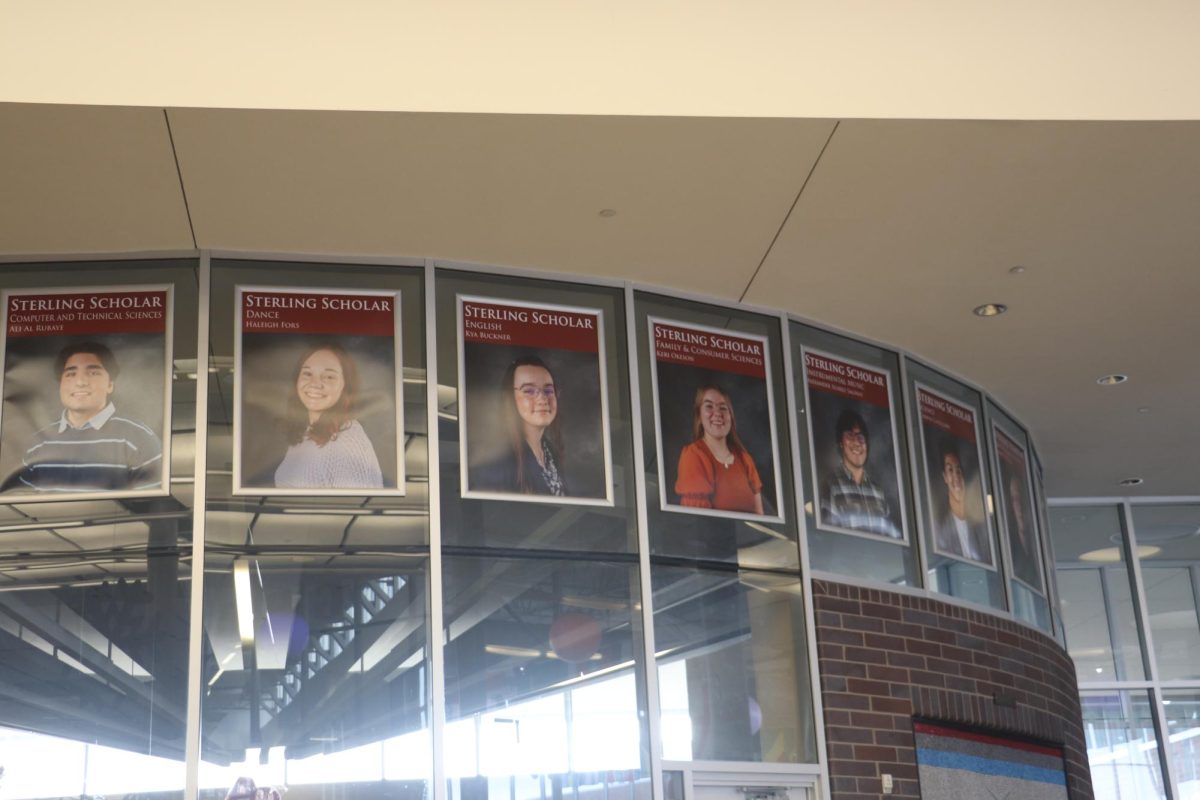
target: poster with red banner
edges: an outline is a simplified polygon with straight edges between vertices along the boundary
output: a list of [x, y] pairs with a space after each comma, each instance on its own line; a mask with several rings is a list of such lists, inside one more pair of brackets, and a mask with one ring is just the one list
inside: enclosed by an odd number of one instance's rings
[[933, 533], [932, 549], [935, 554], [993, 570], [997, 570], [993, 538], [989, 530], [981, 443], [975, 410], [919, 383], [916, 387], [924, 461], [930, 529]]
[[598, 309], [461, 295], [457, 297], [458, 312], [460, 463], [462, 497], [545, 503], [613, 506], [613, 495], [603, 313]]
[[1038, 594], [1043, 592], [1037, 532], [1028, 457], [1025, 448], [993, 423], [993, 438], [999, 471], [999, 490], [997, 494], [1011, 559], [1012, 576]]
[[756, 335], [652, 317], [648, 319], [652, 359], [652, 378], [661, 508], [668, 511], [760, 521], [783, 522], [780, 463], [767, 338]]
[[842, 357], [806, 348], [802, 350], [811, 450], [815, 516], [817, 528], [901, 544], [909, 542], [900, 456], [889, 372]]
[[5, 316], [5, 332], [0, 344], [3, 364], [0, 416], [0, 503], [165, 495], [169, 489], [170, 399], [172, 372], [173, 286], [115, 286], [9, 290], [0, 297]]
[[234, 443], [233, 494], [237, 495], [358, 496], [397, 496], [405, 494], [403, 399], [400, 303], [399, 292], [344, 289], [240, 286], [235, 289]]

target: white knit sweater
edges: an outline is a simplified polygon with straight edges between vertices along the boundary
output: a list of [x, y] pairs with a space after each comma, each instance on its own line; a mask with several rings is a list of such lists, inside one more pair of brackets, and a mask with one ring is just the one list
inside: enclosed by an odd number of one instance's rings
[[325, 488], [352, 489], [383, 488], [381, 469], [373, 447], [359, 421], [353, 421], [322, 447], [307, 437], [298, 444], [291, 445], [275, 473], [275, 487], [282, 488], [319, 489]]

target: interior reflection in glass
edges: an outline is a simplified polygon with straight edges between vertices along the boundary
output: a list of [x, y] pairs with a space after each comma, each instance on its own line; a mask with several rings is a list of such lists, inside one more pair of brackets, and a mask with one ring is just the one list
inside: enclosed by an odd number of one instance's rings
[[571, 560], [544, 555], [539, 558], [454, 557], [446, 559], [446, 770], [456, 793], [481, 793], [502, 798], [538, 798], [602, 785], [609, 796], [626, 797], [648, 792], [635, 663], [639, 656], [636, 562], [577, 556]]
[[185, 731], [191, 513], [171, 497], [147, 500], [5, 505], [0, 532], [0, 706], [3, 710], [0, 744], [3, 796], [16, 798], [182, 791]]

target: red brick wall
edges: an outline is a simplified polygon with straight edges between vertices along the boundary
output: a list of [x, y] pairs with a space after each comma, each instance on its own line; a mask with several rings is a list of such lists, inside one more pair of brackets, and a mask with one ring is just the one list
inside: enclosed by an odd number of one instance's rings
[[912, 724], [913, 716], [1060, 744], [1065, 751], [1069, 795], [1072, 800], [1091, 800], [1092, 795], [1073, 663], [1053, 639], [1022, 625], [932, 599], [817, 580], [813, 582], [819, 662], [833, 800], [859, 800], [882, 797], [881, 774], [890, 773], [894, 780], [893, 798], [920, 798]]

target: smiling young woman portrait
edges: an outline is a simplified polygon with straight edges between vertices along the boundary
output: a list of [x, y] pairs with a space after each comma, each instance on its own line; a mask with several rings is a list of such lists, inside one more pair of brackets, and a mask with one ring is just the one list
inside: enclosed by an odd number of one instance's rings
[[283, 431], [288, 443], [287, 452], [275, 472], [274, 483], [277, 488], [344, 489], [381, 488], [383, 483], [381, 468], [373, 446], [358, 419], [358, 401], [361, 383], [355, 359], [337, 342], [322, 342], [306, 349], [295, 364], [293, 388], [284, 418]]
[[570, 488], [566, 475], [564, 439], [560, 422], [561, 391], [548, 364], [536, 355], [528, 354], [512, 360], [501, 377], [497, 396], [502, 407], [498, 413], [505, 445], [502, 456], [478, 471], [477, 485], [492, 491], [529, 495], [570, 496]]
[[680, 498], [680, 504], [686, 507], [764, 514], [762, 494], [763, 484], [754, 461], [738, 436], [733, 404], [729, 392], [718, 384], [705, 384], [696, 389], [693, 406], [693, 441], [682, 449], [679, 457], [675, 490]]

